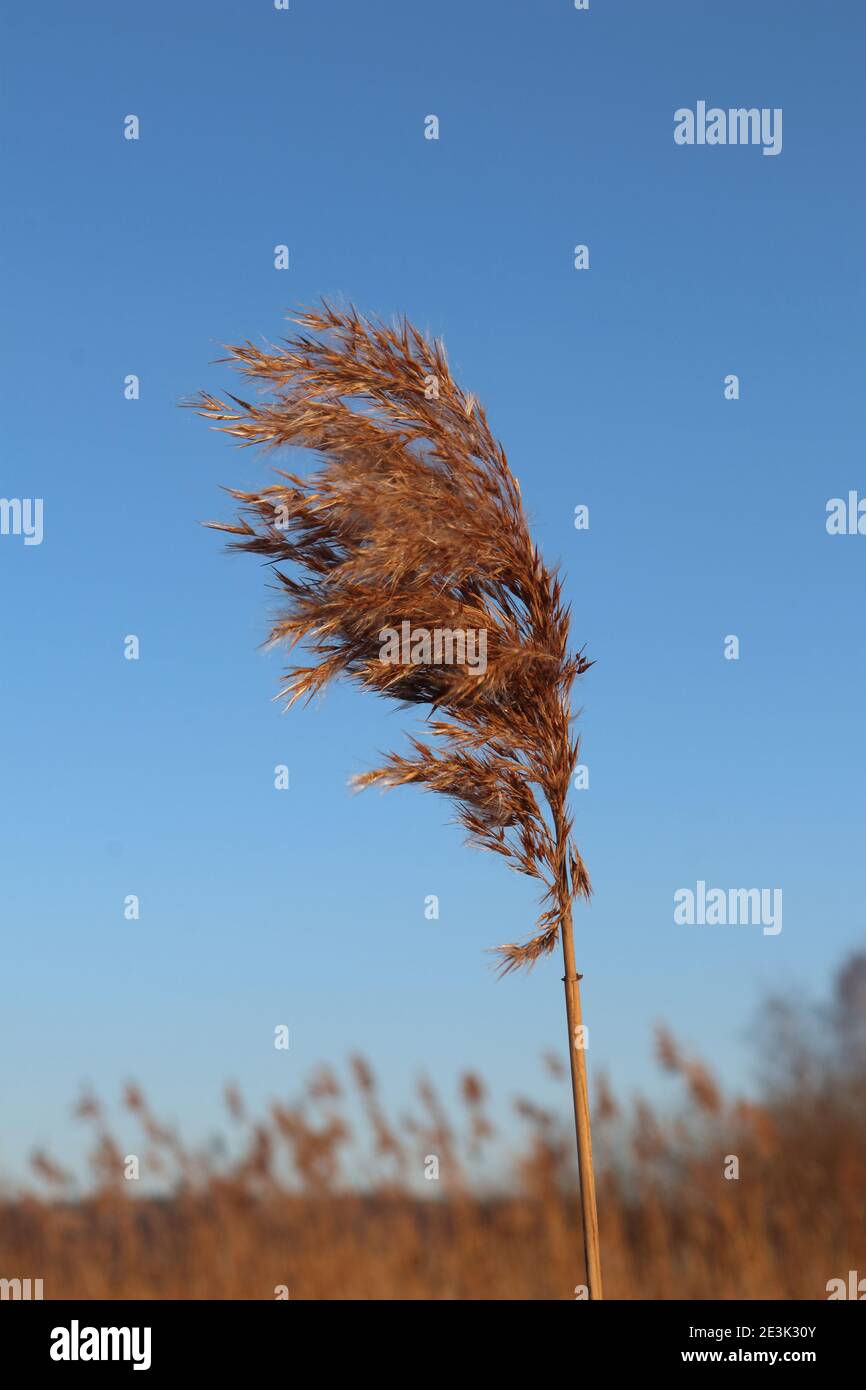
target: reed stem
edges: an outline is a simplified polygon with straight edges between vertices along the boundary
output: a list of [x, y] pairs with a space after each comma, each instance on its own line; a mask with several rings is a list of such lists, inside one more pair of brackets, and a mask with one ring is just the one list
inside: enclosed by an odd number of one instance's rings
[[579, 982], [582, 977], [576, 972], [571, 915], [569, 911], [563, 918], [561, 931], [565, 974], [564, 978], [574, 1112], [580, 1184], [585, 1259], [590, 1299], [594, 1301], [603, 1299], [598, 1222], [592, 1150], [586, 1059], [582, 1028], [582, 1017]]

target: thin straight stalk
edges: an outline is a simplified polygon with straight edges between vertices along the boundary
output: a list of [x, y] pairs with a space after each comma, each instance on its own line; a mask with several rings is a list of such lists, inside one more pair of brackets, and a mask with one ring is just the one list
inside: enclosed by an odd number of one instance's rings
[[603, 1294], [596, 1198], [592, 1152], [586, 1058], [583, 1036], [579, 982], [582, 977], [576, 971], [571, 914], [569, 910], [563, 919], [561, 932], [565, 973], [564, 979], [569, 1039], [569, 1047], [578, 1159], [585, 1258], [590, 1300], [602, 1300]]

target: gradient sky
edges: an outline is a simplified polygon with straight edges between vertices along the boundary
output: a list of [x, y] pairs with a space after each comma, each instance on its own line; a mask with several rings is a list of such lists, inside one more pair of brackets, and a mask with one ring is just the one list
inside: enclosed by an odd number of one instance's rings
[[[863, 538], [826, 535], [826, 500], [866, 486], [863, 447], [863, 7], [792, 0], [595, 0], [584, 14], [566, 0], [442, 0], [436, 5], [295, 0], [284, 14], [265, 0], [156, 0], [133, 5], [22, 6], [6, 18], [5, 449], [0, 496], [44, 498], [44, 544], [1, 536], [3, 757], [0, 835], [3, 1174], [16, 1176], [34, 1143], [72, 1162], [81, 1146], [68, 1114], [83, 1081], [110, 1097], [129, 1076], [195, 1138], [217, 1127], [221, 1084], [233, 1078], [255, 1103], [293, 1093], [314, 1064], [363, 1050], [398, 1103], [423, 1068], [450, 1094], [461, 1067], [478, 1067], [502, 1103], [519, 1090], [568, 1107], [567, 1090], [540, 1076], [539, 1053], [566, 1050], [560, 961], [497, 983], [484, 950], [534, 928], [534, 885], [463, 845], [445, 802], [410, 790], [353, 798], [345, 784], [415, 721], [347, 688], [288, 716], [272, 701], [282, 662], [258, 651], [274, 600], [254, 559], [228, 556], [199, 520], [229, 514], [219, 484], [258, 485], [269, 467], [175, 406], [198, 388], [231, 387], [220, 344], [281, 335], [286, 310], [325, 294], [387, 317], [401, 311], [446, 339], [455, 375], [481, 398], [506, 448], [544, 552], [565, 567], [576, 640], [597, 662], [579, 688], [590, 789], [572, 797], [596, 898], [575, 918], [593, 1074], [605, 1067], [617, 1089], [671, 1094], [651, 1058], [652, 1024], [661, 1017], [731, 1085], [747, 1085], [755, 1065], [750, 1022], [766, 991], [821, 993], [843, 956], [864, 943]], [[673, 113], [696, 104], [783, 108], [783, 151], [676, 146]], [[782, 887], [784, 928], [675, 926], [673, 892], [700, 879], [726, 887]], [[289, 764], [291, 791], [273, 790], [274, 764]], [[123, 660], [125, 634], [140, 636], [141, 661]], [[141, 920], [124, 921], [123, 898], [140, 894]], [[271, 1045], [277, 1023], [292, 1030], [288, 1054]], [[725, 374], [740, 375], [741, 399], [723, 399]], [[574, 271], [575, 244], [590, 245], [590, 270]], [[141, 400], [123, 399], [126, 374], [140, 375]], [[289, 244], [291, 269], [273, 269], [275, 244]], [[727, 633], [740, 636], [741, 660], [723, 660]], [[122, 138], [128, 113], [142, 122], [139, 142]], [[426, 115], [440, 117], [440, 140], [423, 139]], [[429, 893], [441, 899], [440, 921], [424, 919]], [[588, 532], [572, 524], [579, 503], [591, 508]]]

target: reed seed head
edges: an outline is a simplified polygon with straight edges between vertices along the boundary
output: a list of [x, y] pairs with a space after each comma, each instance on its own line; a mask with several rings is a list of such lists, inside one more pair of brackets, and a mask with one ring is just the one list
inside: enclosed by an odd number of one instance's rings
[[[451, 798], [471, 844], [499, 853], [516, 871], [541, 881], [544, 893], [536, 932], [529, 941], [497, 948], [503, 972], [532, 963], [553, 949], [573, 896], [591, 894], [589, 876], [574, 841], [566, 801], [580, 743], [572, 733], [571, 689], [590, 664], [581, 652], [569, 653], [569, 617], [557, 573], [546, 566], [530, 534], [517, 482], [477, 400], [454, 382], [442, 343], [425, 337], [404, 318], [393, 328], [325, 303], [294, 318], [295, 336], [264, 350], [248, 341], [228, 348], [229, 360], [261, 393], [257, 403], [230, 394], [226, 401], [204, 392], [189, 404], [244, 446], [297, 446], [317, 452], [321, 466], [307, 479], [279, 469], [275, 482], [256, 491], [229, 490], [240, 505], [236, 522], [211, 524], [232, 536], [231, 547], [265, 556], [274, 573], [283, 601], [268, 642], [307, 650], [311, 661], [289, 668], [280, 692], [289, 704], [311, 698], [340, 676], [389, 699], [426, 708], [425, 736], [412, 738], [408, 752], [387, 754], [381, 766], [352, 780], [357, 788], [416, 784]], [[404, 644], [384, 660], [382, 634], [407, 631], [411, 633], [484, 634], [485, 664], [436, 659], [434, 648]]]

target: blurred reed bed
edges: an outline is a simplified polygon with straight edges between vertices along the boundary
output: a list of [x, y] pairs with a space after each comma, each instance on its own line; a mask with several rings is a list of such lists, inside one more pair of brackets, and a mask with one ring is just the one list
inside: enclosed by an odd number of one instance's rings
[[[486, 1084], [472, 1072], [461, 1077], [455, 1103], [447, 1105], [429, 1080], [420, 1081], [412, 1114], [389, 1115], [368, 1062], [356, 1056], [341, 1076], [322, 1068], [294, 1104], [275, 1103], [263, 1118], [250, 1115], [237, 1088], [224, 1092], [229, 1139], [199, 1153], [159, 1120], [138, 1087], [128, 1086], [123, 1101], [139, 1139], [119, 1145], [95, 1096], [83, 1096], [75, 1113], [93, 1134], [87, 1192], [44, 1151], [33, 1155], [34, 1188], [0, 1202], [0, 1277], [43, 1277], [46, 1298], [273, 1298], [279, 1285], [294, 1299], [571, 1299], [585, 1279], [579, 1250], [577, 1175], [568, 1119], [520, 1096], [514, 1100], [521, 1140], [510, 1154], [491, 1117]], [[754, 1030], [761, 1073], [757, 1100], [728, 1099], [714, 1075], [661, 1027], [656, 1038], [657, 1061], [673, 1081], [675, 1094], [659, 1108], [640, 1097], [626, 1101], [601, 1077], [594, 1096], [601, 1219], [609, 1297], [629, 1299], [826, 1298], [826, 1281], [866, 1267], [866, 954], [841, 969], [830, 1004], [810, 1008], [768, 1001]], [[130, 1149], [140, 1155], [142, 1182], [124, 1180], [124, 1160]], [[553, 1075], [564, 1074], [564, 1064], [550, 1054], [542, 1062]], [[725, 1178], [732, 1156], [739, 1161], [739, 1179]], [[161, 1183], [164, 1196], [145, 1195], [145, 1183]], [[435, 1155], [440, 1178], [423, 1178]]]

